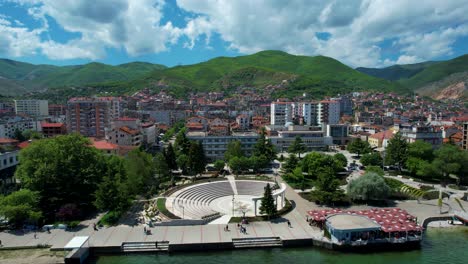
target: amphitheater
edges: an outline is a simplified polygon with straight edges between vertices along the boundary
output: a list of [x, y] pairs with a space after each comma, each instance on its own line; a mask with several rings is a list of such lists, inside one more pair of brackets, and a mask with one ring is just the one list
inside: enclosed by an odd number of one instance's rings
[[[274, 187], [274, 183], [265, 181], [243, 180], [238, 180], [230, 179], [228, 180], [203, 183], [186, 187], [171, 194], [166, 200], [166, 208], [175, 215], [183, 219], [204, 219], [213, 215], [228, 216], [255, 216], [260, 214], [260, 206], [266, 184], [270, 183]], [[285, 195], [286, 185], [282, 183], [280, 187], [273, 190], [273, 196], [276, 202], [278, 210], [284, 207], [285, 203]]]

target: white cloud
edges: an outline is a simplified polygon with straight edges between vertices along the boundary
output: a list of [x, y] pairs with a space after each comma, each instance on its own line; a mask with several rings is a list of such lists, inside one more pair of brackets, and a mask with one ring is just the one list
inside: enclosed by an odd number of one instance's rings
[[[397, 0], [336, 0], [332, 1], [316, 0], [257, 0], [177, 0], [177, 5], [190, 13], [185, 27], [175, 27], [170, 18], [164, 20], [164, 0], [101, 0], [97, 1], [83, 0], [66, 1], [48, 0], [10, 0], [27, 8], [30, 16], [42, 22], [40, 28], [27, 28], [22, 23], [0, 15], [0, 53], [15, 56], [40, 52], [52, 59], [88, 58], [92, 60], [105, 57], [107, 48], [123, 49], [131, 56], [157, 53], [165, 51], [182, 39], [184, 47], [191, 49], [198, 45], [210, 46], [211, 35], [218, 34], [231, 48], [245, 54], [267, 49], [276, 49], [303, 55], [324, 55], [333, 57], [351, 66], [384, 66], [393, 63], [411, 63], [452, 54], [454, 42], [460, 37], [468, 35], [468, 7], [465, 0], [431, 0], [419, 1]], [[48, 31], [51, 17], [67, 32], [79, 33], [79, 36], [63, 44], [50, 39], [41, 39]], [[378, 43], [393, 40], [394, 60], [382, 57], [383, 52]], [[316, 32], [327, 32], [332, 35], [327, 41], [316, 37]]]

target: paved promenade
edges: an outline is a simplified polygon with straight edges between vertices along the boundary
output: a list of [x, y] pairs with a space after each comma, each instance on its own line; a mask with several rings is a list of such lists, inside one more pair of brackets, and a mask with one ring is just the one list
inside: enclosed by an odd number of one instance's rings
[[[305, 220], [306, 212], [310, 210], [323, 208], [301, 198], [293, 189], [287, 185], [286, 196], [296, 208], [282, 218], [261, 222], [253, 222], [246, 226], [247, 234], [240, 233], [237, 224], [229, 224], [229, 232], [223, 231], [226, 225], [216, 224], [197, 226], [160, 226], [151, 228], [152, 235], [145, 235], [143, 226], [120, 225], [113, 227], [107, 227], [94, 231], [92, 227], [93, 221], [86, 221], [80, 230], [73, 231], [57, 230], [51, 230], [50, 234], [43, 232], [36, 233], [38, 238], [34, 238], [34, 232], [25, 233], [18, 231], [12, 233], [6, 232], [0, 232], [0, 239], [4, 248], [23, 247], [31, 247], [39, 245], [50, 245], [54, 249], [61, 249], [75, 236], [90, 236], [89, 244], [96, 247], [119, 246], [124, 242], [163, 241], [168, 241], [172, 244], [210, 243], [231, 242], [233, 238], [275, 237], [279, 237], [283, 240], [311, 238], [320, 239], [323, 233], [317, 228], [309, 226]], [[431, 216], [441, 216], [436, 200], [420, 202], [412, 201], [397, 202], [395, 206], [405, 209], [410, 213], [416, 216], [421, 220]], [[369, 209], [369, 206], [354, 206], [346, 209]], [[453, 208], [460, 208], [455, 202], [449, 200], [448, 204]], [[442, 211], [448, 212], [450, 208], [445, 204]], [[462, 202], [464, 207], [468, 209], [468, 202]], [[291, 229], [287, 224], [288, 219], [292, 225]]]

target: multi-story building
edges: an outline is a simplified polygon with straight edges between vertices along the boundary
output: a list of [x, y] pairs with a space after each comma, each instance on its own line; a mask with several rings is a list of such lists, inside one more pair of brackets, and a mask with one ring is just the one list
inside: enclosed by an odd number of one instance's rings
[[105, 128], [110, 127], [110, 121], [120, 117], [123, 112], [125, 103], [121, 98], [115, 97], [98, 97], [96, 98], [73, 98], [68, 101], [67, 106], [67, 131], [72, 132], [76, 132], [89, 137], [96, 137], [101, 138], [105, 136]]
[[58, 117], [58, 116], [62, 116], [66, 115], [66, 107], [65, 105], [57, 104], [51, 104], [48, 106], [48, 110], [49, 116]]
[[267, 131], [268, 137], [277, 150], [282, 152], [287, 151], [289, 147], [295, 140], [297, 136], [301, 137], [303, 143], [308, 151], [315, 150], [321, 150], [327, 146], [332, 144], [331, 137], [327, 137], [325, 132], [323, 131], [321, 127], [301, 126], [297, 126], [291, 125], [286, 128], [275, 126], [270, 126], [266, 127]]
[[259, 137], [258, 133], [250, 132], [234, 132], [230, 135], [224, 136], [209, 136], [207, 132], [187, 132], [187, 138], [191, 140], [195, 140], [201, 142], [204, 148], [205, 156], [211, 160], [221, 159], [224, 158], [224, 153], [226, 152], [229, 142], [237, 140], [241, 142], [241, 147], [244, 154], [248, 156], [252, 154], [253, 149]]
[[271, 102], [270, 112], [271, 110], [270, 119], [271, 117], [270, 124], [273, 125], [277, 125], [284, 126], [284, 125], [293, 121], [293, 103], [291, 102], [273, 102], [272, 104]]
[[15, 110], [16, 114], [24, 114], [32, 116], [47, 116], [49, 113], [48, 105], [48, 101], [46, 100], [14, 100], [15, 106]]
[[468, 122], [464, 122], [466, 123], [463, 123], [463, 134], [462, 143], [462, 147], [464, 150], [468, 150]]
[[238, 126], [240, 130], [248, 130], [250, 126], [250, 120], [249, 116], [245, 114], [241, 114], [236, 117], [236, 123]]
[[296, 105], [298, 105], [298, 113], [303, 119], [305, 125], [314, 126], [316, 126], [318, 122], [317, 123], [317, 119], [318, 103], [314, 102], [300, 102]]
[[318, 115], [318, 125], [333, 124], [338, 124], [340, 119], [340, 103], [337, 101], [321, 101], [318, 106], [317, 117]]
[[412, 143], [419, 139], [431, 144], [434, 147], [441, 145], [443, 141], [442, 135], [442, 131], [436, 131], [433, 126], [418, 125], [404, 124], [394, 125], [395, 130], [400, 132], [402, 136], [408, 143]]
[[41, 123], [42, 128], [42, 132], [45, 138], [46, 137], [53, 137], [58, 135], [62, 135], [66, 134], [66, 125], [63, 123]]
[[26, 130], [38, 131], [38, 132], [42, 131], [41, 122], [33, 119], [29, 118], [14, 117], [0, 122], [0, 137], [5, 138], [14, 138], [16, 131], [22, 132]]
[[346, 145], [349, 141], [349, 126], [345, 124], [328, 124], [326, 127], [326, 136], [332, 138], [332, 143], [335, 145]]

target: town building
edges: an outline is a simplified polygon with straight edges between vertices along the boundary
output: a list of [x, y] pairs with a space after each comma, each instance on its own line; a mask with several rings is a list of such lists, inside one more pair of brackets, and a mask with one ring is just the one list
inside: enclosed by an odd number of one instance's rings
[[291, 123], [293, 120], [293, 103], [291, 102], [272, 102], [271, 105], [270, 110], [271, 108], [270, 119], [271, 117], [270, 123], [271, 125], [282, 126], [286, 125], [287, 123]]
[[434, 147], [440, 146], [443, 142], [442, 135], [442, 131], [436, 131], [433, 126], [406, 124], [400, 124], [394, 126], [395, 131], [399, 132], [405, 140], [409, 143], [413, 143], [417, 140], [421, 140], [430, 144]]
[[67, 106], [67, 132], [77, 132], [84, 136], [102, 138], [105, 136], [105, 128], [110, 126], [111, 120], [113, 120], [120, 117], [123, 112], [125, 105], [125, 101], [118, 97], [98, 97], [94, 98], [73, 98], [68, 101]]
[[394, 134], [392, 130], [386, 130], [370, 135], [368, 138], [368, 142], [372, 148], [381, 148], [385, 149], [388, 145], [389, 140], [392, 138], [393, 138]]
[[206, 157], [211, 160], [222, 159], [224, 158], [224, 154], [227, 149], [227, 145], [231, 142], [236, 140], [241, 142], [241, 147], [243, 152], [246, 156], [250, 156], [257, 141], [259, 137], [258, 133], [252, 132], [234, 132], [230, 135], [216, 136], [211, 136], [206, 132], [187, 132], [187, 138], [191, 140], [198, 141], [202, 143], [205, 154]]
[[278, 126], [274, 126], [270, 125], [265, 127], [268, 137], [271, 141], [278, 151], [283, 152], [288, 150], [289, 146], [293, 144], [297, 136], [301, 137], [303, 143], [307, 151], [318, 150], [322, 150], [327, 146], [332, 144], [332, 140], [331, 137], [327, 137], [325, 131], [323, 131], [321, 127], [304, 126], [294, 125], [290, 125], [287, 127]]
[[333, 124], [338, 124], [340, 119], [340, 103], [337, 101], [328, 100], [330, 101], [321, 101], [318, 106], [317, 111], [317, 115], [318, 125]]
[[25, 118], [17, 116], [16, 117], [5, 119], [0, 121], [0, 137], [3, 138], [14, 138], [15, 136], [16, 131], [23, 132], [27, 130], [37, 131], [38, 132], [42, 131], [41, 124], [41, 122], [33, 119], [31, 118]]
[[332, 144], [335, 145], [346, 145], [349, 141], [349, 125], [345, 124], [327, 124], [326, 127], [326, 136], [331, 138], [332, 140]]
[[42, 123], [41, 124], [42, 128], [42, 132], [45, 138], [46, 137], [53, 137], [59, 135], [65, 135], [66, 133], [66, 125], [63, 123], [48, 123], [44, 122]]
[[318, 103], [314, 102], [300, 102], [297, 104], [298, 110], [298, 115], [303, 118], [303, 121], [304, 125], [312, 126], [316, 126], [318, 124], [318, 120], [317, 116], [318, 112]]
[[49, 113], [48, 105], [48, 101], [46, 100], [14, 100], [16, 114], [23, 114], [31, 116], [47, 116]]

